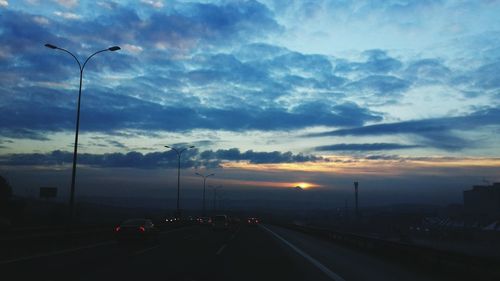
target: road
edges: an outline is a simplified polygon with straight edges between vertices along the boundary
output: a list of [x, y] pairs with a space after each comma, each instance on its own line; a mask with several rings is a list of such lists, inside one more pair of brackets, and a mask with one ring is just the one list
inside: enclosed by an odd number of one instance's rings
[[416, 268], [412, 268], [368, 254], [360, 252], [292, 230], [270, 225], [251, 226], [243, 225], [231, 231], [215, 231], [206, 226], [191, 226], [163, 231], [160, 236], [160, 241], [134, 244], [121, 244], [114, 241], [102, 241], [88, 245], [59, 250], [52, 253], [38, 253], [37, 255], [18, 257], [0, 260], [0, 271], [4, 280], [152, 280], [196, 281], [207, 280], [330, 280], [345, 281], [368, 280], [440, 280], [438, 277], [423, 273]]

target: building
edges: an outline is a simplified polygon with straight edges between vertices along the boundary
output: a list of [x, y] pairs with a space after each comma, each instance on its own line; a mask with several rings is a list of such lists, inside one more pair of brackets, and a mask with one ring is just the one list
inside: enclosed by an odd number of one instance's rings
[[463, 192], [464, 200], [464, 210], [467, 215], [477, 217], [481, 217], [490, 219], [495, 218], [500, 218], [500, 183], [494, 183], [491, 185], [475, 185], [472, 190], [467, 190]]

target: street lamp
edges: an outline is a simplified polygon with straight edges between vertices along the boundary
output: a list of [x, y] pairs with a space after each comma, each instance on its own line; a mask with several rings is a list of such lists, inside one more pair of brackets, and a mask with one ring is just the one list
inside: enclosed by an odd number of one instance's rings
[[212, 176], [216, 175], [214, 173], [207, 175], [206, 176], [197, 172], [195, 174], [202, 177], [203, 179], [203, 216], [207, 215], [206, 214], [206, 205], [205, 201], [206, 187], [206, 179], [211, 176]]
[[99, 53], [109, 51], [116, 51], [122, 49], [118, 46], [113, 46], [106, 49], [101, 50], [94, 53], [85, 59], [83, 66], [78, 59], [74, 54], [67, 50], [48, 43], [44, 46], [51, 49], [56, 49], [67, 53], [75, 59], [78, 64], [80, 72], [79, 91], [77, 106], [76, 127], [74, 146], [73, 158], [72, 169], [72, 176], [70, 194], [70, 212], [69, 223], [71, 224], [73, 220], [74, 212], [74, 203], [75, 185], [76, 167], [77, 159], [78, 137], [79, 133], [80, 113], [80, 109], [82, 89], [82, 84], [83, 72], [86, 65], [89, 60], [94, 56]]
[[216, 210], [216, 205], [217, 189], [223, 188], [222, 187], [221, 185], [217, 186], [211, 186], [213, 189], [213, 212], [215, 216]]
[[196, 146], [190, 146], [187, 148], [178, 149], [168, 146], [164, 146], [176, 152], [178, 157], [178, 172], [177, 191], [177, 202], [176, 213], [176, 217], [180, 217], [179, 199], [180, 197], [180, 172], [181, 154], [185, 151], [193, 148]]

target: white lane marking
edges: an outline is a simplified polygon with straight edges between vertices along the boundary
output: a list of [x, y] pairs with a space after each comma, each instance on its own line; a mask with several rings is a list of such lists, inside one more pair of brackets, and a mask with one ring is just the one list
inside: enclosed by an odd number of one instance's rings
[[116, 244], [118, 242], [114, 241], [106, 241], [108, 242], [103, 242], [85, 246], [80, 247], [72, 248], [46, 253], [39, 254], [23, 257], [7, 260], [0, 261], [0, 265], [7, 264], [35, 259], [39, 258], [52, 256], [64, 254], [72, 252], [80, 251], [81, 250], [93, 248], [106, 245]]
[[220, 255], [225, 248], [226, 248], [227, 244], [223, 244], [225, 245], [222, 245], [220, 249], [216, 252], [216, 255]]
[[266, 230], [280, 240], [291, 248], [314, 265], [329, 277], [334, 280], [337, 281], [346, 281], [342, 277], [332, 271], [318, 261], [307, 254], [277, 234], [268, 228], [263, 225], [258, 225], [261, 227]]

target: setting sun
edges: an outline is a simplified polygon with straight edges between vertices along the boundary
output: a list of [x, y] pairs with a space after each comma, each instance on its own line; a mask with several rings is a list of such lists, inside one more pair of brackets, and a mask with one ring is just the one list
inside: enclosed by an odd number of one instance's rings
[[300, 187], [302, 189], [308, 189], [313, 187], [317, 187], [318, 186], [310, 183], [302, 182], [300, 182], [293, 185], [295, 186], [292, 187]]

